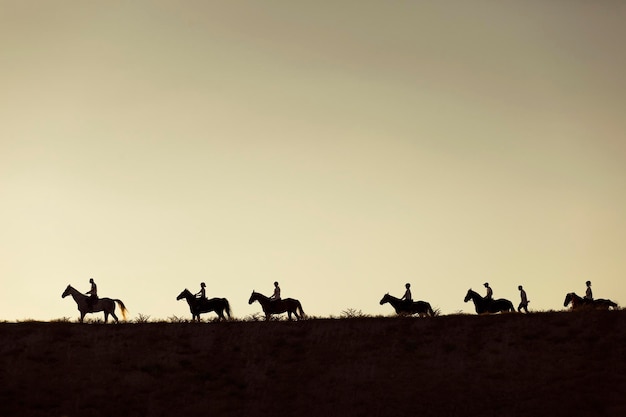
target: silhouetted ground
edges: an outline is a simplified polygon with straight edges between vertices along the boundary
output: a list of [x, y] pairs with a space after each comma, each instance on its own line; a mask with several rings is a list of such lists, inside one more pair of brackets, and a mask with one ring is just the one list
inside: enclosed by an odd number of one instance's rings
[[157, 323], [115, 325], [64, 323], [0, 323], [0, 416], [250, 416], [494, 416], [626, 416], [626, 311], [576, 313], [564, 312], [486, 316], [455, 315], [423, 319], [390, 318], [322, 319], [297, 322]]

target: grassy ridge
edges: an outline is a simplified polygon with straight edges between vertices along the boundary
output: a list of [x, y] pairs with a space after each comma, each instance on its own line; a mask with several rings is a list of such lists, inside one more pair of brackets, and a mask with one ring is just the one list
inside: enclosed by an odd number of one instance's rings
[[612, 312], [512, 314], [493, 316], [446, 316], [427, 319], [363, 318], [295, 322], [155, 323], [111, 325], [64, 323], [0, 323], [0, 381], [1, 385], [0, 416], [83, 416], [136, 415], [147, 416], [196, 415], [261, 416], [277, 415], [304, 416], [342, 415], [357, 416], [419, 415], [423, 416], [526, 415], [626, 415], [626, 310]]

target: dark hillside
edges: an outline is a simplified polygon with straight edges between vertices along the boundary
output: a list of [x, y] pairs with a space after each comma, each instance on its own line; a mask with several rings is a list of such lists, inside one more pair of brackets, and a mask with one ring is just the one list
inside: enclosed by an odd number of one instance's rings
[[446, 316], [427, 319], [372, 318], [294, 322], [158, 323], [112, 325], [64, 323], [0, 323], [0, 416], [170, 416], [174, 415], [241, 416], [425, 416], [615, 416], [626, 416], [626, 310], [613, 312], [513, 314], [493, 316]]

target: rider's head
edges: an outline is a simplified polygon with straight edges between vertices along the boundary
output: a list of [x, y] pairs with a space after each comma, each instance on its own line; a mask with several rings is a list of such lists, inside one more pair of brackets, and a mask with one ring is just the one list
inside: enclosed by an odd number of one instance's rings
[[407, 289], [410, 288], [411, 284], [410, 286], [410, 283], [406, 283], [405, 286]]
[[95, 282], [94, 281], [93, 278], [90, 278], [89, 281], [91, 283]]
[[276, 287], [280, 284], [276, 281], [274, 283], [275, 288]]
[[485, 287], [489, 287], [489, 283], [487, 282], [485, 282], [484, 285]]
[[202, 282], [201, 285], [201, 287], [205, 288], [204, 287], [206, 286], [204, 282]]
[[586, 285], [589, 286], [591, 286], [591, 281], [586, 281]]
[[522, 290], [522, 285], [519, 285], [518, 288], [518, 290]]

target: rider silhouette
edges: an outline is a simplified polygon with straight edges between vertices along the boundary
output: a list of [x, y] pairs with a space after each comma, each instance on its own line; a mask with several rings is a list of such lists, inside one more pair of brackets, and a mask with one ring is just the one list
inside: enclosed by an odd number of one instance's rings
[[412, 295], [410, 289], [410, 283], [406, 283], [405, 286], [406, 290], [405, 293], [401, 299], [402, 300], [404, 300], [407, 305], [409, 305], [413, 302]]
[[205, 288], [206, 286], [204, 282], [203, 282], [199, 285], [201, 285], [201, 290], [193, 296], [200, 299], [201, 300], [206, 300], [206, 295]]
[[487, 290], [487, 295], [486, 293], [485, 299], [490, 301], [492, 300], [493, 292], [490, 286], [489, 287], [489, 283], [485, 282], [484, 285], [485, 286]]
[[89, 300], [88, 298], [87, 303], [90, 311], [91, 311], [98, 300], [97, 291], [97, 286], [93, 278], [90, 278], [91, 289], [87, 292], [85, 293], [90, 295]]
[[593, 296], [591, 287], [591, 283], [590, 281], [586, 281], [586, 286], [587, 286], [586, 290], [586, 294], [584, 298], [585, 300], [589, 301], [593, 301]]
[[278, 281], [274, 282], [274, 291], [271, 297], [270, 298], [271, 301], [279, 301], [281, 298], [281, 292]]

